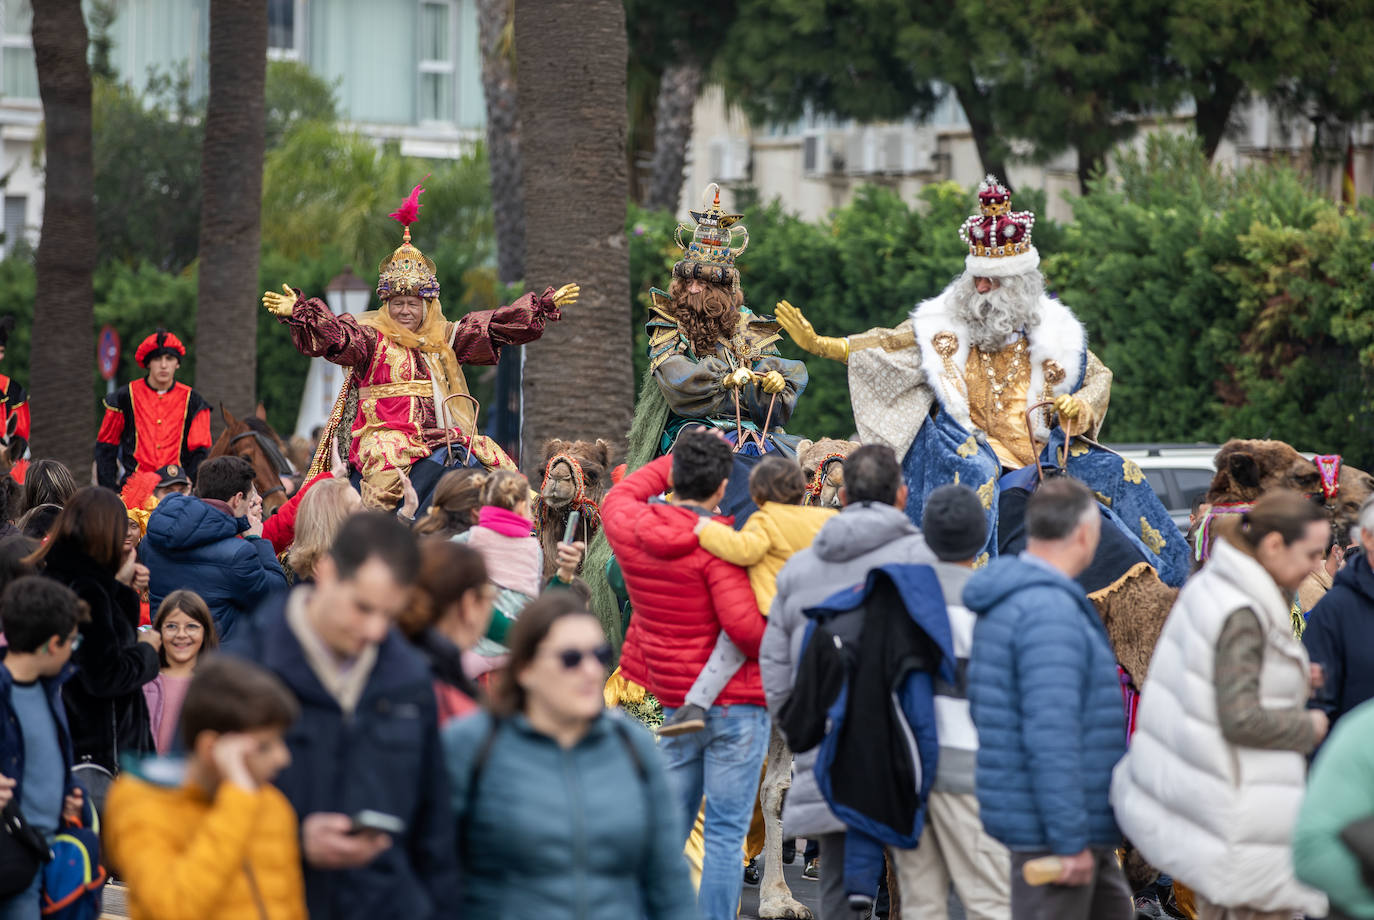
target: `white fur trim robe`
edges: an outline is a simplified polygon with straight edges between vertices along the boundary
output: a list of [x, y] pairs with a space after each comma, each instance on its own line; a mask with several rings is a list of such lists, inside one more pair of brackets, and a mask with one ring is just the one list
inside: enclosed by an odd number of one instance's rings
[[[971, 346], [967, 326], [953, 315], [947, 303], [947, 291], [918, 305], [908, 321], [893, 330], [875, 330], [850, 338], [849, 379], [853, 409], [861, 443], [886, 443], [901, 457], [905, 455], [936, 400], [958, 425], [973, 432], [964, 373]], [[1047, 387], [1047, 372], [1059, 378], [1047, 388], [1053, 395], [1074, 393], [1096, 381], [1095, 394], [1088, 402], [1095, 414], [1094, 434], [1105, 413], [1111, 373], [1087, 351], [1085, 330], [1070, 310], [1059, 301], [1042, 295], [1039, 304], [1041, 322], [1027, 332], [1031, 378], [1028, 396], [1033, 403], [1043, 400]], [[1031, 431], [1039, 444], [1047, 442], [1050, 433], [1038, 412]]]

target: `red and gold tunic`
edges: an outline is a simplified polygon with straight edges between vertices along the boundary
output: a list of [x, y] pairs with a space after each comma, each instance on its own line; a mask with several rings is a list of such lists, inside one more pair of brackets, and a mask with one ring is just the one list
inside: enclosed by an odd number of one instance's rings
[[[422, 329], [442, 329], [440, 344], [411, 333], [405, 340], [376, 327], [378, 314], [335, 316], [321, 300], [298, 297], [291, 314], [281, 320], [289, 326], [295, 346], [303, 355], [322, 358], [352, 370], [350, 385], [357, 387], [358, 411], [353, 424], [349, 463], [363, 475], [362, 497], [368, 506], [393, 507], [402, 496], [400, 473], [444, 443], [446, 430], [464, 443], [470, 440], [473, 452], [487, 467], [515, 469], [515, 464], [494, 442], [476, 433], [476, 408], [469, 400], [452, 400], [444, 410], [445, 398], [468, 391], [459, 365], [496, 365], [502, 345], [520, 345], [539, 339], [547, 322], [561, 318], [549, 287], [542, 295], [527, 294], [509, 306], [470, 313], [454, 324], [428, 315]], [[426, 309], [438, 310], [437, 300], [431, 300]]]
[[132, 382], [105, 399], [105, 414], [97, 438], [96, 453], [98, 482], [103, 487], [120, 490], [128, 508], [142, 508], [159, 481], [157, 470], [171, 464], [183, 466], [194, 481], [201, 461], [207, 456], [212, 443], [210, 432], [210, 408], [204, 399], [188, 385], [176, 383], [167, 391], [159, 394], [144, 378]]
[[30, 414], [27, 394], [21, 385], [6, 375], [0, 374], [0, 434], [12, 463], [11, 476], [22, 484], [28, 461], [25, 457], [30, 436]]

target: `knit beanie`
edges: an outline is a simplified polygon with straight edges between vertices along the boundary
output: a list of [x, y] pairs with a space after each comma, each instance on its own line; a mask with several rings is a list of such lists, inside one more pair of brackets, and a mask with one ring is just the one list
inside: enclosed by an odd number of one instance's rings
[[939, 560], [949, 562], [961, 562], [974, 558], [982, 548], [987, 536], [987, 526], [984, 508], [976, 493], [966, 486], [950, 484], [939, 487], [930, 493], [924, 506], [922, 528], [926, 543]]

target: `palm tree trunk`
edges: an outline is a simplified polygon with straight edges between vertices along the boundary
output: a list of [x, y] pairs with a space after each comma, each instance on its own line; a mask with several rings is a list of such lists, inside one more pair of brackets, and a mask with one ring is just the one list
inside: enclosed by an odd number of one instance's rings
[[94, 215], [90, 69], [87, 62], [87, 33], [80, 0], [46, 0], [33, 4], [32, 37], [45, 123], [46, 182], [42, 234], [36, 257], [36, 293], [30, 369], [33, 456], [62, 460], [80, 482], [90, 482], [96, 421], [92, 387], [95, 350], [93, 327], [93, 274], [97, 251]]
[[533, 287], [577, 281], [583, 286], [582, 299], [536, 343], [525, 347], [523, 457], [527, 471], [539, 463], [539, 446], [549, 437], [623, 439], [632, 414], [634, 395], [630, 317], [629, 256], [625, 238], [627, 179], [626, 26], [622, 0], [584, 0], [578, 3], [528, 0], [519, 6], [515, 29], [519, 65], [518, 100], [522, 120], [527, 276]]
[[703, 82], [704, 72], [701, 62], [687, 53], [665, 69], [660, 82], [655, 119], [655, 143], [649, 188], [644, 204], [650, 209], [675, 211], [681, 198], [687, 145], [692, 135], [695, 105]]
[[[267, 5], [259, 0], [210, 0], [209, 88], [202, 159], [202, 210], [199, 247], [200, 259], [196, 336], [197, 352], [196, 386], [212, 404], [219, 403], [235, 413], [249, 414], [254, 410], [256, 386], [256, 341], [263, 158], [264, 154]], [[218, 412], [211, 416], [219, 424]]]
[[[497, 249], [498, 280], [506, 284], [516, 284], [524, 278], [525, 235], [520, 138], [520, 121], [517, 100], [513, 38], [514, 0], [476, 0], [482, 65], [482, 80], [487, 113], [486, 134]], [[522, 411], [521, 386], [523, 347], [509, 347], [502, 350], [497, 372], [493, 403], [488, 409], [489, 435], [509, 451], [518, 452]]]
[[521, 124], [517, 98], [515, 58], [511, 35], [515, 0], [476, 0], [482, 61], [482, 80], [487, 114], [486, 135], [498, 256], [498, 277], [504, 284], [516, 283], [524, 277], [525, 240], [521, 153]]

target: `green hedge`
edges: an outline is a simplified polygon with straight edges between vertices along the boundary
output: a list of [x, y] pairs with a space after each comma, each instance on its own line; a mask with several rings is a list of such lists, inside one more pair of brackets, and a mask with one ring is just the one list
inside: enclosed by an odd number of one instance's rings
[[1301, 450], [1344, 453], [1351, 462], [1366, 468], [1374, 461], [1369, 394], [1374, 357], [1374, 227], [1368, 206], [1344, 211], [1297, 172], [1287, 167], [1258, 167], [1233, 174], [1210, 166], [1192, 139], [1155, 136], [1142, 152], [1121, 157], [1118, 178], [1098, 179], [1074, 206], [1076, 222], [1066, 227], [1062, 247], [1048, 251], [1045, 273], [1087, 326], [1093, 347], [1115, 374], [1106, 437], [1113, 440], [1221, 441], [1231, 437], [1271, 437], [1288, 441]]

